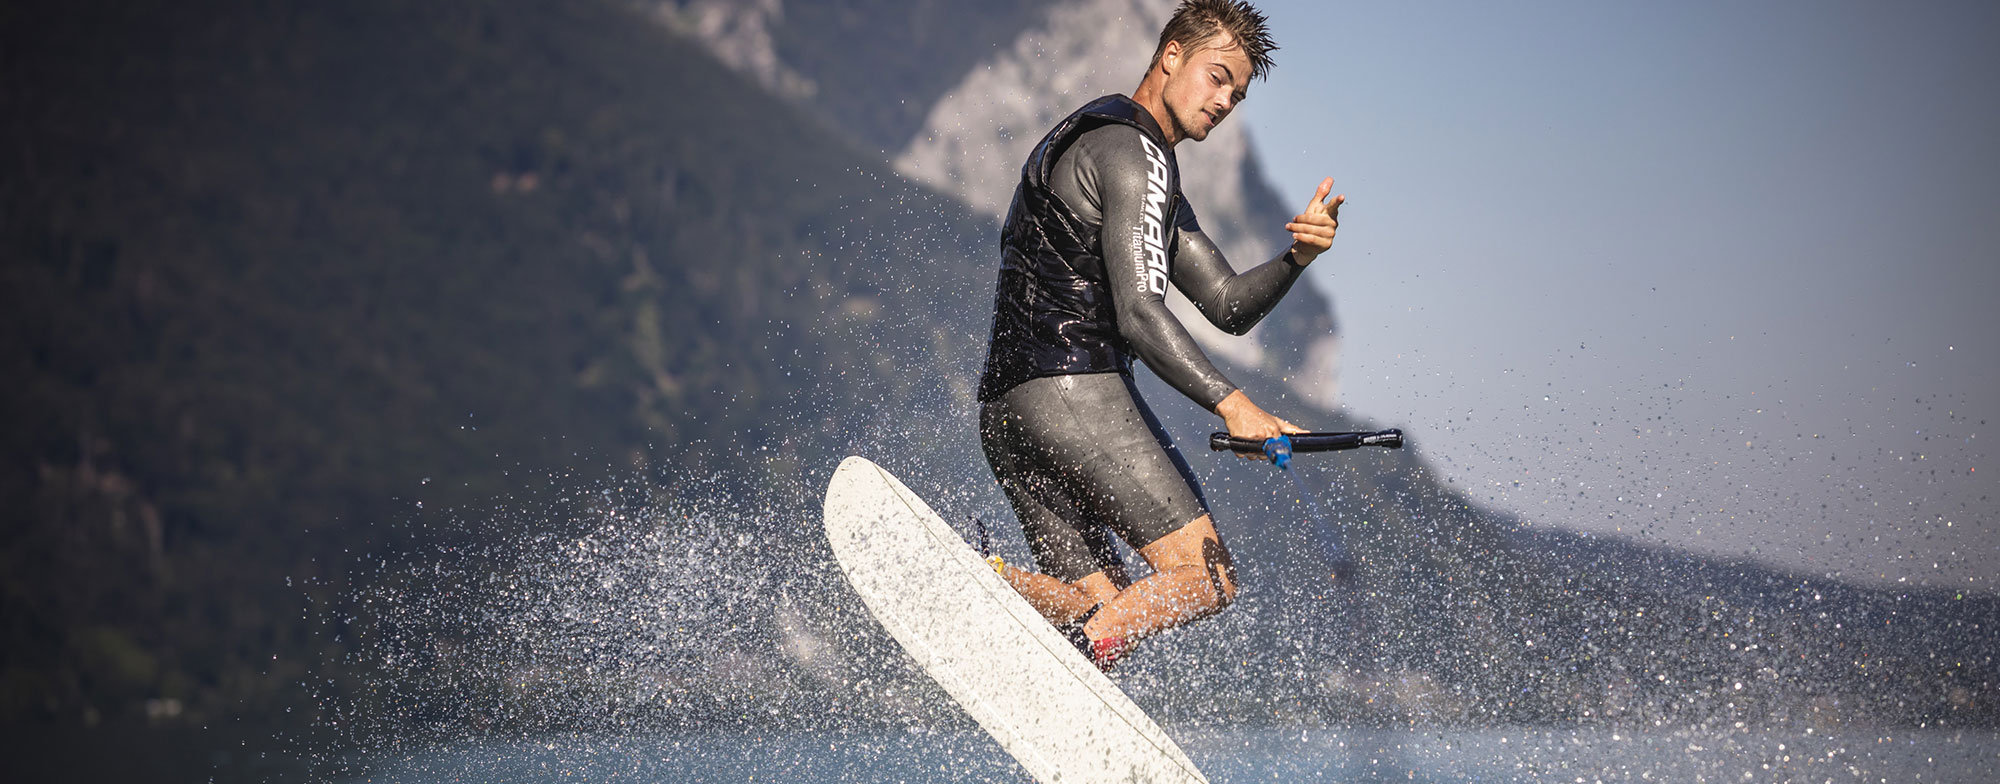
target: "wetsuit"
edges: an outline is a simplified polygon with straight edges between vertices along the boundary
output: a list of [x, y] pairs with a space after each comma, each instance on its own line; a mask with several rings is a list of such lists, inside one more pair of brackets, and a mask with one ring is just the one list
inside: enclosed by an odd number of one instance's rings
[[1140, 549], [1207, 512], [1192, 473], [1132, 384], [1131, 363], [1135, 355], [1168, 384], [1211, 411], [1237, 388], [1215, 368], [1164, 303], [1168, 282], [1182, 291], [1215, 326], [1243, 335], [1275, 305], [1301, 273], [1289, 253], [1237, 275], [1202, 231], [1180, 191], [1176, 158], [1149, 111], [1125, 96], [1113, 95], [1093, 101], [1052, 128], [1030, 155], [1003, 230], [1003, 254], [992, 339], [980, 387], [982, 444], [990, 466], [1014, 507], [1042, 571], [1069, 582], [1116, 564], [1111, 533]]

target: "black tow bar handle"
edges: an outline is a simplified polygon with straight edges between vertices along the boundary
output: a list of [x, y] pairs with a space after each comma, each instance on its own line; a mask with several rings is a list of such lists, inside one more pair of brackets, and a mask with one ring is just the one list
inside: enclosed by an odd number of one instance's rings
[[[1372, 432], [1316, 432], [1287, 434], [1286, 438], [1290, 441], [1290, 451], [1294, 453], [1348, 450], [1371, 446], [1393, 449], [1401, 448], [1404, 442], [1402, 433], [1398, 428]], [[1209, 444], [1212, 450], [1254, 454], [1266, 452], [1265, 441], [1235, 438], [1224, 432], [1211, 433]]]

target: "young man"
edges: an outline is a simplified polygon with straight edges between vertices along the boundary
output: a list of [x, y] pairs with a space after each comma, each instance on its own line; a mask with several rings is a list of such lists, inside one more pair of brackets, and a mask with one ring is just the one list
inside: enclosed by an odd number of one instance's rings
[[[1249, 82], [1269, 69], [1272, 46], [1262, 15], [1241, 0], [1185, 0], [1167, 24], [1146, 75], [1131, 96], [1111, 95], [1093, 101], [1056, 125], [1030, 153], [1005, 223], [994, 327], [980, 389], [982, 443], [990, 466], [1017, 513], [1041, 571], [1035, 574], [994, 563], [1004, 578], [1099, 665], [1107, 668], [1149, 634], [1215, 613], [1234, 599], [1234, 570], [1189, 468], [1137, 393], [1130, 370], [1135, 355], [1172, 387], [1222, 417], [1231, 435], [1262, 440], [1301, 429], [1262, 410], [1215, 368], [1164, 304], [1169, 282], [1189, 297], [1215, 326], [1241, 336], [1271, 310], [1306, 266], [1331, 245], [1343, 196], [1327, 199], [1333, 180], [1324, 180], [1305, 212], [1286, 225], [1295, 241], [1283, 255], [1237, 275], [1202, 231], [1180, 191], [1174, 147], [1183, 140], [1201, 141], [1244, 99]], [[1109, 538], [1114, 534], [1137, 550], [1155, 573], [1130, 583]]]

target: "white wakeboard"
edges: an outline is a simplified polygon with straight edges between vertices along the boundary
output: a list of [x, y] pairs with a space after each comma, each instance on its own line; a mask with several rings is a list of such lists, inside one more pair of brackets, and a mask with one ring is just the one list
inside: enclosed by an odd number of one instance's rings
[[889, 473], [864, 458], [848, 456], [835, 471], [824, 501], [824, 521], [829, 542], [845, 575], [875, 617], [932, 678], [1041, 784], [1078, 784], [1102, 782], [1207, 782], [1176, 743], [1019, 595], [925, 503]]

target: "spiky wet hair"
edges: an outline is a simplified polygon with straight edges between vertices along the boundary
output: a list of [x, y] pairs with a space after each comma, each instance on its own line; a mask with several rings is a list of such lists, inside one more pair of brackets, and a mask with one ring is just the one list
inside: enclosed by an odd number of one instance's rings
[[1169, 41], [1179, 41], [1184, 52], [1191, 53], [1211, 44], [1219, 35], [1226, 33], [1245, 53], [1251, 64], [1253, 79], [1262, 79], [1273, 64], [1269, 53], [1279, 48], [1271, 41], [1265, 16], [1244, 0], [1183, 0], [1162, 30], [1150, 68], [1157, 67]]

